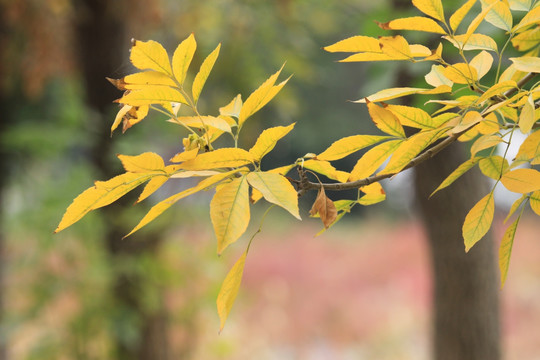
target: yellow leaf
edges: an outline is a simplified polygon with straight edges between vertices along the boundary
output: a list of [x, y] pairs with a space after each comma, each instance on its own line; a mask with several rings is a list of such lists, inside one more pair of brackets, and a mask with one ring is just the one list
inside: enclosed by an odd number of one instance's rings
[[241, 283], [247, 254], [247, 250], [234, 265], [229, 272], [223, 282], [216, 301], [218, 314], [220, 318], [220, 333], [224, 327], [229, 314], [237, 296]]
[[486, 116], [484, 120], [480, 122], [478, 126], [476, 128], [480, 134], [487, 135], [495, 134], [496, 133], [500, 130], [500, 126], [498, 122], [498, 120], [495, 114], [491, 113]]
[[527, 100], [523, 106], [519, 118], [519, 127], [522, 133], [525, 134], [531, 131], [532, 128], [535, 123], [535, 107], [533, 97], [531, 93], [527, 98]]
[[268, 202], [278, 205], [286, 210], [298, 219], [301, 219], [299, 214], [298, 203], [298, 196], [297, 192], [290, 182], [282, 175], [270, 172], [252, 172], [247, 175], [247, 179], [250, 185], [261, 193]]
[[408, 57], [393, 57], [387, 54], [383, 53], [377, 53], [366, 52], [354, 54], [340, 61], [341, 62], [356, 62], [379, 61], [385, 61], [404, 60], [408, 60]]
[[446, 85], [442, 85], [432, 89], [405, 87], [391, 88], [382, 90], [365, 98], [360, 99], [353, 102], [358, 103], [365, 103], [366, 99], [372, 102], [379, 102], [401, 97], [414, 94], [436, 94], [447, 93], [452, 91], [451, 87]]
[[408, 59], [412, 58], [410, 47], [408, 43], [405, 38], [400, 35], [395, 35], [397, 36], [381, 37], [379, 39], [380, 47], [383, 53], [389, 56], [394, 59]]
[[206, 57], [194, 79], [192, 87], [192, 93], [194, 102], [197, 103], [198, 100], [207, 79], [218, 57], [220, 49], [221, 44], [219, 44], [215, 50]]
[[491, 192], [483, 198], [476, 204], [473, 207], [466, 216], [462, 229], [466, 253], [487, 233], [492, 224], [494, 213], [494, 201], [493, 192]]
[[468, 111], [461, 119], [461, 120], [458, 125], [456, 125], [452, 130], [452, 134], [456, 134], [463, 131], [464, 130], [472, 127], [472, 126], [481, 122], [484, 120], [480, 113], [476, 111]]
[[453, 31], [455, 31], [458, 27], [464, 18], [473, 6], [475, 4], [476, 0], [469, 0], [464, 4], [456, 11], [452, 14], [449, 20], [450, 25]]
[[225, 116], [233, 116], [237, 118], [239, 117], [240, 112], [243, 105], [241, 94], [238, 94], [229, 104], [223, 107], [219, 108], [220, 115]]
[[269, 78], [247, 98], [242, 107], [239, 116], [238, 121], [240, 128], [247, 119], [265, 105], [278, 93], [288, 80], [288, 79], [278, 85], [274, 86], [275, 82], [277, 79], [283, 68], [283, 67]]
[[331, 52], [369, 52], [380, 53], [381, 51], [378, 39], [372, 37], [364, 36], [355, 36], [339, 41], [332, 45], [324, 47], [324, 50]]
[[114, 131], [122, 121], [124, 118], [132, 108], [132, 106], [130, 105], [123, 105], [122, 107], [117, 114], [114, 121], [112, 126], [111, 127], [111, 138]]
[[503, 222], [506, 223], [508, 219], [512, 216], [527, 198], [527, 195], [523, 194], [522, 196], [513, 203], [506, 217]]
[[260, 162], [262, 158], [274, 148], [278, 141], [289, 133], [294, 127], [295, 123], [288, 126], [279, 126], [270, 128], [263, 131], [258, 138], [255, 144], [249, 151], [249, 152], [256, 161]]
[[444, 36], [444, 38], [453, 44], [456, 48], [461, 49], [466, 51], [471, 50], [488, 50], [496, 52], [498, 51], [497, 43], [490, 37], [486, 35], [482, 34], [473, 34], [467, 37], [466, 35]]
[[502, 142], [503, 141], [501, 137], [497, 135], [486, 135], [479, 137], [473, 144], [471, 148], [471, 156], [473, 157], [480, 151], [496, 146]]
[[540, 57], [526, 56], [521, 56], [523, 57], [515, 58], [509, 58], [513, 63], [516, 69], [520, 71], [527, 72], [540, 73]]
[[175, 51], [173, 55], [172, 62], [172, 69], [175, 77], [179, 84], [182, 85], [184, 81], [189, 67], [194, 55], [197, 45], [193, 33], [184, 40], [179, 44]]
[[249, 188], [246, 176], [243, 176], [221, 186], [216, 192], [210, 203], [210, 214], [215, 233], [217, 240], [217, 251], [220, 255], [226, 247], [237, 241], [240, 236], [246, 231], [250, 219]]
[[410, 137], [402, 143], [400, 145], [394, 152], [390, 160], [384, 169], [378, 173], [378, 175], [395, 173], [399, 172], [413, 159], [423, 150], [437, 139], [442, 130], [424, 130]]
[[412, 57], [425, 57], [425, 58], [421, 60], [435, 60], [434, 56], [438, 56], [434, 53], [437, 51], [433, 51], [426, 47], [426, 46], [418, 44], [410, 44], [409, 46], [411, 53]]
[[[470, 66], [476, 69], [478, 76], [479, 81], [484, 75], [488, 73], [492, 66], [493, 62], [493, 58], [487, 51], [482, 51], [477, 55], [469, 62]], [[502, 79], [499, 80], [502, 81]]]
[[342, 138], [336, 141], [328, 148], [320, 154], [316, 156], [317, 161], [318, 160], [332, 161], [336, 160], [341, 159], [357, 151], [380, 142], [381, 141], [390, 138], [387, 136], [363, 135], [355, 135]]
[[500, 82], [494, 85], [490, 88], [484, 92], [480, 98], [478, 99], [478, 103], [481, 103], [486, 100], [494, 96], [500, 95], [509, 90], [518, 87], [516, 82], [512, 80], [501, 82]]
[[540, 27], [536, 27], [531, 29], [530, 29], [519, 34], [511, 39], [512, 45], [519, 51], [524, 51], [529, 50], [537, 46], [540, 42]]
[[111, 83], [121, 90], [132, 90], [141, 89], [146, 86], [153, 85], [161, 85], [174, 87], [177, 85], [172, 78], [168, 75], [162, 72], [156, 71], [143, 71], [128, 75], [123, 78], [118, 80], [107, 78]]
[[397, 148], [404, 140], [392, 140], [376, 146], [365, 153], [357, 162], [350, 174], [348, 181], [354, 181], [366, 178], [374, 173]]
[[315, 201], [310, 210], [310, 215], [313, 216], [318, 215], [321, 219], [323, 223], [325, 228], [327, 228], [336, 220], [337, 216], [337, 210], [333, 202], [326, 196], [324, 188], [320, 187]]
[[303, 167], [316, 172], [325, 176], [331, 179], [336, 180], [340, 182], [346, 182], [349, 177], [349, 173], [342, 171], [340, 171], [335, 168], [327, 161], [324, 161], [311, 159], [303, 162]]
[[535, 158], [540, 156], [540, 130], [536, 130], [536, 131], [530, 134], [523, 142], [520, 147], [516, 158], [523, 158], [526, 160], [531, 160]]
[[[281, 174], [279, 175], [285, 176], [294, 166], [295, 168], [295, 164], [290, 164], [292, 165], [288, 165], [272, 169], [267, 171], [268, 173]], [[259, 191], [257, 189], [253, 188], [250, 200], [252, 204], [254, 204], [260, 200], [263, 196], [263, 194]]]
[[124, 238], [129, 236], [148, 224], [160, 215], [178, 201], [201, 190], [205, 190], [227, 178], [241, 171], [241, 169], [237, 170], [233, 170], [228, 172], [215, 174], [203, 180], [196, 185], [172, 196], [154, 205], [139, 222]]
[[169, 122], [175, 123], [179, 123], [189, 127], [200, 129], [205, 129], [206, 127], [210, 127], [226, 132], [231, 133], [231, 128], [228, 122], [224, 119], [218, 117], [208, 116], [182, 116], [174, 119], [170, 119]]
[[221, 148], [214, 151], [200, 154], [194, 159], [186, 161], [179, 165], [180, 169], [191, 170], [206, 170], [220, 168], [236, 167], [246, 165], [252, 163], [255, 159], [248, 151], [238, 148]]
[[467, 31], [465, 35], [462, 40], [463, 43], [467, 43], [468, 39], [474, 32], [478, 27], [495, 4], [492, 4], [482, 9], [482, 12], [475, 17], [467, 29]]
[[517, 169], [505, 173], [501, 179], [502, 184], [510, 191], [523, 194], [540, 190], [540, 172], [534, 169]]
[[142, 201], [151, 195], [161, 187], [169, 178], [169, 177], [164, 175], [162, 176], [157, 176], [153, 178], [147, 183], [139, 197], [136, 202], [138, 203]]
[[444, 189], [450, 185], [469, 170], [475, 166], [480, 160], [481, 158], [477, 157], [470, 159], [461, 164], [450, 174], [443, 181], [431, 194], [430, 197], [440, 190]]
[[433, 121], [430, 115], [422, 109], [413, 107], [398, 105], [387, 105], [386, 109], [391, 111], [398, 119], [400, 123], [404, 126], [406, 126], [423, 129], [430, 129], [435, 128]]
[[520, 218], [519, 216], [507, 229], [504, 234], [499, 248], [499, 265], [501, 276], [501, 289], [504, 285], [507, 277], [512, 249], [516, 231]]
[[152, 40], [145, 42], [137, 40], [132, 40], [133, 45], [130, 54], [130, 60], [135, 67], [141, 70], [145, 70], [150, 69], [172, 76], [172, 70], [169, 61], [168, 54], [161, 44]]
[[397, 118], [391, 111], [379, 106], [372, 102], [368, 102], [367, 105], [370, 116], [377, 127], [382, 131], [390, 135], [404, 138], [405, 134], [404, 130], [402, 126]]
[[524, 30], [531, 25], [536, 24], [540, 21], [540, 7], [536, 6], [535, 8], [529, 11], [528, 12], [517, 25], [513, 27], [511, 32], [514, 33], [520, 32]]
[[530, 197], [530, 204], [531, 208], [536, 214], [540, 216], [540, 190], [533, 192]]
[[444, 73], [444, 66], [440, 65], [432, 65], [431, 71], [427, 74], [425, 75], [425, 79], [428, 84], [433, 86], [436, 87], [441, 85], [452, 86], [453, 82], [444, 76], [443, 71]]
[[378, 23], [379, 27], [386, 30], [411, 30], [427, 32], [442, 34], [446, 34], [443, 28], [433, 20], [425, 17], [416, 16], [414, 17], [402, 18], [393, 20], [385, 23]]
[[380, 183], [376, 182], [369, 185], [360, 188], [358, 189], [366, 194], [358, 200], [359, 204], [366, 206], [375, 204], [385, 200], [386, 198], [386, 194]]
[[174, 163], [182, 162], [193, 159], [197, 156], [200, 149], [201, 148], [197, 147], [190, 150], [187, 150], [183, 152], [177, 154], [170, 159], [171, 162], [176, 162]]
[[479, 167], [482, 173], [486, 176], [496, 180], [500, 179], [508, 170], [509, 167], [508, 162], [506, 159], [500, 156], [490, 156], [483, 159], [479, 161]]
[[482, 0], [482, 7], [485, 8], [489, 5], [493, 4], [491, 11], [487, 14], [485, 20], [495, 26], [506, 31], [510, 31], [512, 27], [512, 15], [509, 6], [505, 1], [497, 0]]
[[161, 86], [157, 85], [153, 86], [150, 85], [139, 90], [130, 91], [121, 98], [115, 101], [124, 104], [128, 104], [133, 106], [137, 106], [155, 104], [160, 104], [173, 102], [177, 102], [187, 104], [187, 101], [184, 97], [178, 90], [165, 86]]
[[153, 174], [125, 173], [103, 182], [96, 182], [94, 186], [89, 188], [75, 198], [67, 209], [54, 233], [56, 233], [70, 226], [79, 220], [91, 211], [110, 204], [140, 185], [157, 175]]
[[459, 63], [452, 65], [445, 68], [443, 73], [445, 77], [446, 77], [455, 83], [460, 84], [465, 84], [474, 83], [478, 79], [478, 75], [476, 69], [464, 63]]
[[122, 154], [117, 155], [121, 162], [126, 172], [141, 173], [160, 172], [164, 173], [165, 165], [163, 160], [158, 154], [151, 152], [147, 152], [136, 156], [120, 155]]
[[443, 6], [441, 0], [412, 0], [413, 5], [418, 9], [425, 14], [430, 16], [440, 21], [444, 22], [444, 15]]

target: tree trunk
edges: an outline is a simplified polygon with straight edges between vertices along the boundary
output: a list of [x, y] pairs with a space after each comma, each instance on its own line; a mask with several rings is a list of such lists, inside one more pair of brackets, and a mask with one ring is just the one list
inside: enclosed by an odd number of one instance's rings
[[490, 232], [466, 254], [461, 229], [465, 216], [478, 200], [489, 191], [478, 171], [470, 171], [464, 175], [450, 187], [439, 192], [429, 199], [430, 194], [458, 165], [467, 160], [461, 145], [456, 144], [437, 155], [437, 158], [420, 165], [416, 169], [415, 185], [418, 203], [423, 217], [429, 240], [434, 277], [433, 358], [437, 360], [500, 360], [500, 338], [498, 284], [498, 277], [495, 260], [493, 238]]
[[[108, 179], [120, 173], [120, 169], [109, 161], [113, 158], [110, 133], [112, 101], [119, 96], [118, 91], [105, 80], [105, 76], [111, 76], [125, 60], [121, 54], [125, 54], [128, 43], [125, 34], [125, 24], [123, 18], [128, 12], [129, 2], [104, 0], [82, 0], [77, 3], [76, 39], [79, 45], [80, 65], [85, 83], [87, 103], [95, 113], [92, 119], [92, 128], [95, 132], [90, 152], [91, 160], [101, 178]], [[113, 296], [119, 307], [118, 320], [113, 333], [118, 359], [161, 360], [167, 359], [167, 348], [166, 318], [163, 307], [157, 311], [148, 312], [144, 307], [141, 298], [145, 295], [140, 293], [142, 278], [128, 269], [117, 269], [115, 273]], [[141, 254], [155, 253], [161, 242], [161, 237], [156, 234], [149, 235], [145, 238], [139, 237], [135, 240], [121, 240], [130, 229], [113, 220], [121, 209], [133, 204], [134, 200], [129, 198], [104, 208], [102, 212], [106, 221], [105, 239], [113, 267], [127, 258], [136, 259]], [[122, 327], [127, 319], [131, 319], [127, 326], [136, 326], [137, 337], [134, 341], [125, 337]]]

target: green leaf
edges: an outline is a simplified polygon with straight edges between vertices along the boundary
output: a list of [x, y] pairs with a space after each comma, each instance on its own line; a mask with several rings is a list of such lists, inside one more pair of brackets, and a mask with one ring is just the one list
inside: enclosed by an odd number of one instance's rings
[[518, 224], [520, 220], [521, 216], [519, 216], [507, 229], [504, 234], [499, 248], [499, 265], [501, 276], [501, 289], [504, 285], [507, 277], [511, 255], [514, 239]]
[[265, 172], [252, 172], [247, 175], [247, 179], [250, 185], [261, 193], [268, 202], [278, 205], [286, 210], [298, 219], [301, 219], [299, 214], [298, 203], [298, 196], [297, 192], [290, 182], [283, 176], [277, 173]]
[[212, 222], [217, 239], [217, 251], [220, 255], [226, 247], [237, 241], [240, 236], [246, 231], [250, 219], [249, 186], [245, 175], [235, 179], [219, 188], [216, 192], [210, 204], [210, 214]]
[[473, 207], [468, 213], [465, 219], [462, 230], [466, 253], [486, 234], [491, 226], [494, 214], [494, 201], [493, 192], [491, 192], [483, 198], [477, 203]]
[[223, 282], [216, 301], [218, 314], [220, 318], [220, 333], [224, 327], [229, 314], [237, 296], [241, 283], [247, 254], [247, 250], [234, 265], [229, 272]]
[[220, 49], [221, 44], [219, 44], [213, 52], [209, 54], [202, 64], [199, 70], [194, 79], [192, 87], [192, 93], [194, 102], [197, 103], [198, 100], [207, 79], [218, 57]]
[[354, 135], [352, 136], [345, 137], [336, 141], [328, 148], [320, 154], [315, 157], [318, 160], [332, 161], [341, 159], [357, 151], [375, 144], [390, 137], [386, 136], [364, 135]]

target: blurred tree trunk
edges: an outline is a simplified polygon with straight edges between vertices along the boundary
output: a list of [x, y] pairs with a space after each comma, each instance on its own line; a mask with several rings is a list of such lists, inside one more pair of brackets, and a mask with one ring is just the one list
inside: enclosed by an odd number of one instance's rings
[[[93, 112], [91, 127], [94, 131], [91, 152], [91, 160], [102, 179], [108, 179], [118, 174], [121, 170], [110, 162], [113, 157], [110, 133], [112, 101], [120, 95], [104, 78], [111, 75], [126, 61], [123, 55], [128, 45], [125, 34], [125, 22], [123, 18], [129, 11], [130, 2], [126, 1], [94, 0], [78, 0], [76, 4], [76, 41], [79, 45], [80, 65], [85, 83], [87, 102]], [[113, 334], [117, 349], [117, 359], [163, 360], [168, 358], [167, 351], [166, 315], [163, 308], [149, 312], [143, 305], [143, 278], [135, 272], [128, 269], [116, 269], [114, 283], [113, 295], [121, 311], [113, 316], [116, 320]], [[140, 236], [135, 240], [122, 241], [122, 237], [130, 230], [115, 218], [121, 207], [126, 207], [128, 203], [133, 203], [135, 199], [129, 198], [125, 201], [116, 203], [103, 209], [103, 213], [106, 220], [106, 244], [111, 257], [112, 266], [123, 263], [126, 258], [137, 261], [137, 257], [142, 254], [155, 253], [161, 242], [161, 237], [154, 233], [145, 237]], [[127, 319], [127, 326], [136, 326], [137, 339], [125, 338], [126, 330], [133, 332], [133, 328], [125, 329]]]

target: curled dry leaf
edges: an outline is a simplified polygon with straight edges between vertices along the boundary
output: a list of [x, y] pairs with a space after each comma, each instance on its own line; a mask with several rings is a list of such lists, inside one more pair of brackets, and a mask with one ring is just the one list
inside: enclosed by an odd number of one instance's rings
[[328, 228], [336, 219], [337, 215], [337, 211], [335, 206], [332, 200], [327, 197], [325, 193], [324, 188], [320, 187], [317, 197], [310, 211], [310, 215], [314, 216], [318, 214], [320, 217], [325, 227]]

